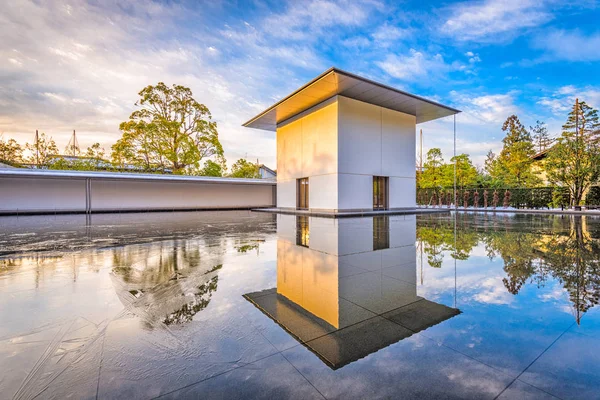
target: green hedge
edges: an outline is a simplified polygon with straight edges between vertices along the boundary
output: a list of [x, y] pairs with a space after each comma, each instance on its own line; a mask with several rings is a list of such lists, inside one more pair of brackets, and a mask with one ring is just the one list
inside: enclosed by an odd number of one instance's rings
[[586, 205], [599, 206], [600, 204], [600, 186], [591, 186], [585, 198], [585, 203]]
[[[510, 195], [509, 206], [516, 208], [530, 208], [534, 209], [555, 207], [568, 206], [569, 202], [569, 191], [562, 188], [542, 187], [540, 188], [527, 188], [509, 189]], [[430, 204], [433, 196], [435, 204], [439, 204], [439, 194], [441, 193], [444, 205], [448, 205], [452, 199], [452, 189], [443, 189], [434, 193], [434, 189], [419, 189], [417, 192], [417, 204], [424, 205]], [[483, 207], [484, 203], [484, 188], [470, 188], [472, 189], [458, 190], [458, 206], [464, 206], [464, 193], [468, 191], [468, 197], [467, 206], [470, 207], [474, 206], [474, 194], [476, 190], [479, 195], [478, 207]], [[498, 193], [498, 198], [497, 207], [503, 207], [506, 189], [495, 189]], [[488, 207], [493, 207], [493, 197], [494, 189], [487, 189], [488, 193]], [[600, 187], [598, 193], [600, 202]]]

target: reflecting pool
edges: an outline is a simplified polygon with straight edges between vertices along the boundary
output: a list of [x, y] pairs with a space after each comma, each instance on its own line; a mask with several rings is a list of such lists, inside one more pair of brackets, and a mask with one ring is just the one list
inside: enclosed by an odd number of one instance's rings
[[391, 216], [335, 219], [234, 211], [222, 212], [166, 213], [0, 218], [0, 398], [8, 398], [292, 398], [600, 398], [600, 219], [590, 217], [471, 213]]

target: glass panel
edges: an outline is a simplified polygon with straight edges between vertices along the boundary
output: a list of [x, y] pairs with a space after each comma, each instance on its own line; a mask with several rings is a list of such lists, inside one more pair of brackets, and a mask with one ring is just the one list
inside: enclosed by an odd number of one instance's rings
[[297, 180], [297, 191], [298, 195], [297, 200], [297, 208], [302, 209], [308, 209], [309, 204], [308, 203], [309, 196], [309, 192], [308, 178], [302, 178]]
[[296, 244], [300, 246], [309, 247], [309, 241], [310, 233], [309, 229], [308, 216], [297, 216], [296, 225]]
[[373, 218], [373, 250], [378, 250], [385, 249], [389, 248], [389, 216], [377, 216]]
[[373, 176], [373, 208], [377, 210], [387, 209], [387, 177], [381, 177]]

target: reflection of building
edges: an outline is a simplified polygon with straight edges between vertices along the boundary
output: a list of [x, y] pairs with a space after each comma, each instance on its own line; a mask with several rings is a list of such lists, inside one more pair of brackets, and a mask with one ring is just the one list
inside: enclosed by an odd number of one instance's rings
[[416, 195], [415, 176], [415, 138], [416, 124], [456, 114], [457, 110], [332, 67], [316, 78], [244, 124], [247, 127], [275, 131], [277, 136], [277, 207], [288, 209], [325, 210], [329, 212], [346, 211], [414, 208]]
[[427, 300], [417, 295], [415, 238], [416, 234], [416, 216], [408, 216], [349, 219], [329, 219], [278, 215], [277, 288], [244, 295], [248, 300], [309, 348], [334, 369], [342, 366], [456, 315], [460, 311]]

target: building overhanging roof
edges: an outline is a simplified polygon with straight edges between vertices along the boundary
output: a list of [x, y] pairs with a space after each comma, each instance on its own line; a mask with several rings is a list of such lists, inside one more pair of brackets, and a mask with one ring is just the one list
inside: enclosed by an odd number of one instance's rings
[[427, 122], [459, 113], [459, 110], [429, 100], [359, 76], [333, 67], [329, 69], [311, 81], [243, 124], [243, 126], [258, 129], [275, 131], [278, 124], [334, 96], [339, 95], [415, 116], [417, 123]]

